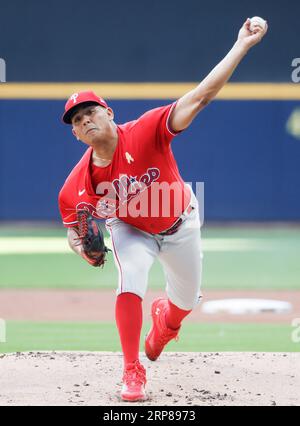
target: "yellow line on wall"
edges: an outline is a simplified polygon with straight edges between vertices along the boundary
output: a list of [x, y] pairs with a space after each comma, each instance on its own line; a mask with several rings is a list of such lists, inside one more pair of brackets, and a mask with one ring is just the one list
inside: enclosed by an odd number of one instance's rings
[[[84, 90], [93, 90], [99, 95], [110, 100], [117, 99], [177, 99], [185, 93], [197, 86], [198, 82], [190, 83], [108, 83], [83, 82], [79, 83], [0, 83], [0, 99], [45, 99], [66, 100], [72, 93]], [[300, 100], [300, 84], [286, 83], [228, 83], [221, 91], [217, 98], [225, 100]]]

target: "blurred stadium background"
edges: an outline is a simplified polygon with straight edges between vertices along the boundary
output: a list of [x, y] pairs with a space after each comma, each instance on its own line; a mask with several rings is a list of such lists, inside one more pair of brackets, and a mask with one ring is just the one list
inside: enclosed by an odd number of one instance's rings
[[[300, 284], [300, 200], [299, 193], [300, 171], [300, 85], [292, 82], [292, 60], [300, 55], [298, 47], [300, 3], [295, 0], [288, 2], [254, 1], [250, 3], [235, 0], [225, 3], [221, 1], [172, 0], [143, 2], [137, 0], [108, 2], [92, 0], [84, 5], [80, 0], [43, 2], [12, 0], [1, 5], [0, 26], [0, 55], [6, 62], [6, 83], [0, 83], [0, 314], [7, 324], [7, 343], [0, 343], [0, 352], [61, 349], [102, 350], [121, 350], [114, 324], [110, 317], [102, 322], [85, 317], [84, 321], [76, 321], [76, 313], [80, 307], [80, 295], [71, 291], [94, 291], [113, 294], [118, 279], [111, 256], [103, 271], [92, 269], [68, 250], [58, 211], [57, 195], [65, 179], [84, 151], [85, 147], [74, 139], [69, 128], [60, 122], [65, 100], [72, 92], [91, 88], [106, 99], [115, 112], [117, 122], [121, 123], [135, 118], [148, 109], [171, 102], [202, 80], [230, 49], [244, 20], [254, 15], [262, 16], [269, 21], [269, 33], [261, 44], [250, 51], [218, 98], [202, 112], [189, 129], [174, 140], [173, 149], [184, 179], [188, 182], [205, 182], [204, 264], [203, 291], [245, 291], [282, 298], [287, 291], [299, 306]], [[299, 351], [299, 345], [291, 341], [291, 323], [288, 317], [276, 325], [271, 321], [193, 321], [186, 324], [186, 332], [179, 343], [170, 345], [170, 350], [246, 350]], [[49, 321], [35, 313], [44, 310], [32, 291], [38, 294], [61, 294], [74, 310], [74, 319], [62, 321], [59, 316]], [[164, 279], [158, 264], [151, 271], [149, 290], [164, 290]], [[111, 303], [111, 316], [115, 308]]]

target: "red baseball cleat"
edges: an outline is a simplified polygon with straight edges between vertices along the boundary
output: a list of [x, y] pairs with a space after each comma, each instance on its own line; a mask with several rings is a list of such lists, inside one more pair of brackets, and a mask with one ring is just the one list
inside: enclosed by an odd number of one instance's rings
[[144, 400], [146, 399], [145, 387], [146, 383], [146, 371], [142, 365], [141, 365], [137, 359], [134, 363], [129, 363], [125, 368], [123, 378], [123, 386], [121, 392], [121, 396], [122, 400], [126, 401], [130, 401], [132, 402]]
[[168, 309], [168, 303], [167, 299], [159, 298], [152, 302], [151, 313], [153, 322], [152, 327], [145, 340], [145, 351], [146, 355], [151, 361], [155, 361], [159, 356], [168, 342], [173, 339], [177, 339], [180, 328], [174, 330], [167, 327], [165, 319], [166, 312]]

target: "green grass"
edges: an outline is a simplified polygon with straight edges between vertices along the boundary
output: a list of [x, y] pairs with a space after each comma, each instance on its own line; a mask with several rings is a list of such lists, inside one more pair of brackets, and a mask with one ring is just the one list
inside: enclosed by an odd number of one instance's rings
[[0, 268], [1, 272], [0, 287], [5, 288], [68, 288], [72, 289], [79, 288], [87, 289], [112, 287], [117, 281], [117, 272], [114, 266], [112, 259], [106, 263], [104, 269], [92, 268], [85, 261], [71, 252], [70, 254], [44, 254], [4, 255], [0, 256]]
[[[103, 269], [95, 268], [88, 265], [85, 261], [71, 252], [70, 254], [53, 254], [0, 256], [0, 267], [1, 273], [0, 284], [0, 288], [49, 288], [80, 289], [113, 288], [117, 285], [118, 279], [118, 275], [113, 261], [112, 254], [109, 254], [109, 258]], [[159, 265], [155, 265], [152, 271], [150, 279], [150, 284], [155, 288], [159, 288], [163, 283], [163, 273]]]
[[[260, 250], [234, 251], [207, 251], [204, 255], [203, 289], [264, 290], [300, 290], [300, 228], [277, 227], [264, 229], [260, 227], [204, 227], [202, 234], [205, 239], [216, 238], [237, 239], [255, 239], [262, 243]], [[91, 267], [73, 253], [68, 254], [0, 255], [0, 288], [96, 289], [115, 288], [117, 284], [117, 273], [111, 253], [103, 270]], [[0, 352], [51, 350], [120, 351], [119, 339], [115, 324], [111, 323], [63, 323], [55, 322], [47, 323], [7, 321], [7, 343], [0, 343]], [[201, 351], [205, 352], [226, 351], [300, 351], [300, 345], [291, 341], [292, 328], [288, 325], [258, 324], [205, 324], [185, 323], [178, 343], [171, 342], [168, 351]], [[66, 230], [57, 228], [0, 228], [0, 237], [14, 236], [19, 237], [61, 237], [66, 235]], [[149, 275], [149, 289], [164, 289], [164, 276], [159, 263], [155, 263]], [[146, 324], [143, 329], [142, 340], [150, 324]]]
[[[74, 351], [121, 351], [116, 325], [109, 323], [71, 323], [61, 322], [42, 323], [7, 321], [7, 343], [0, 343], [0, 353], [6, 353], [28, 351], [50, 351], [55, 350]], [[178, 342], [173, 341], [168, 345], [167, 350], [179, 352], [183, 351], [188, 352], [248, 351], [255, 352], [261, 351], [270, 352], [300, 352], [300, 343], [293, 343], [291, 339], [292, 328], [287, 325], [257, 324], [206, 324], [184, 323]], [[149, 328], [149, 324], [144, 324], [141, 340], [141, 350], [143, 350], [143, 338]]]
[[300, 290], [300, 265], [299, 260], [300, 246], [298, 251], [290, 249], [285, 251], [278, 246], [278, 250], [270, 252], [219, 253], [209, 253], [205, 254], [204, 260], [203, 283], [207, 289], [224, 289], [241, 290], [245, 289], [256, 290]]
[[[216, 289], [288, 290], [300, 290], [300, 264], [299, 260], [300, 246], [300, 228], [276, 227], [264, 229], [260, 227], [246, 227], [238, 228], [237, 227], [204, 227], [202, 235], [207, 242], [211, 238], [241, 239], [245, 238], [256, 240], [261, 246], [260, 250], [232, 251], [205, 251], [204, 256], [203, 279], [203, 289]], [[75, 254], [60, 254], [24, 254], [0, 255], [0, 288], [57, 288], [72, 289], [115, 288], [117, 284], [117, 271], [114, 264], [112, 254], [108, 254], [108, 260], [103, 270], [92, 268]], [[22, 228], [10, 229], [1, 227], [0, 232], [0, 237], [19, 236], [34, 236], [57, 237], [66, 235], [66, 231], [62, 229]], [[156, 262], [150, 272], [149, 281], [149, 288], [158, 289], [163, 289], [165, 285], [164, 276], [160, 263]]]
[[0, 237], [62, 237], [66, 236], [67, 232], [66, 228], [60, 227], [41, 227], [21, 226], [17, 226], [13, 228], [11, 226], [7, 226], [1, 225], [0, 228]]

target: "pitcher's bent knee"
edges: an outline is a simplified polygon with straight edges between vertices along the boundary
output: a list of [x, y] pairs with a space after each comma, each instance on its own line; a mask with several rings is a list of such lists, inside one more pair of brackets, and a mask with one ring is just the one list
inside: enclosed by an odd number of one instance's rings
[[191, 297], [181, 297], [177, 294], [173, 293], [171, 289], [170, 288], [168, 292], [168, 297], [172, 303], [181, 309], [186, 310], [192, 310], [196, 308], [198, 304], [202, 301], [202, 293], [199, 291], [198, 293]]

